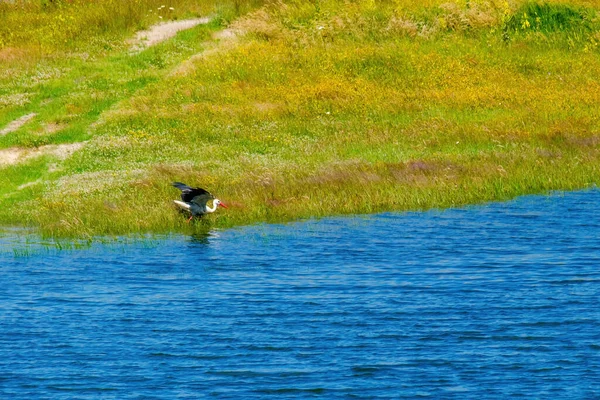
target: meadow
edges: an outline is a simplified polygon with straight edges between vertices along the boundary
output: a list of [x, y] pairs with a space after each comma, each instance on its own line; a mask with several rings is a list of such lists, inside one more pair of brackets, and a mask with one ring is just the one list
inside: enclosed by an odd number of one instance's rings
[[[239, 0], [229, 2], [80, 0], [30, 1], [0, 2], [0, 133], [0, 179], [0, 225], [30, 226], [48, 236], [90, 238], [106, 235], [199, 231], [262, 222], [279, 222], [330, 215], [441, 208], [512, 198], [519, 195], [597, 186], [600, 174], [600, 7], [592, 0], [546, 1], [411, 1], [337, 0], [250, 2]], [[176, 180], [208, 189], [230, 206], [191, 224], [171, 205], [179, 192], [169, 185]], [[128, 38], [157, 22], [210, 15], [211, 22], [179, 33], [176, 37], [142, 51], [133, 51]], [[5, 127], [27, 115], [24, 125], [8, 132]]]

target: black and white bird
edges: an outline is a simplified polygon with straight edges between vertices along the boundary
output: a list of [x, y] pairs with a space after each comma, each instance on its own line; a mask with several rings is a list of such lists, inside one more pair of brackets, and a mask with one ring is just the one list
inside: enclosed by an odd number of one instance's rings
[[228, 207], [223, 203], [220, 200], [204, 189], [200, 188], [194, 188], [180, 182], [175, 182], [171, 185], [181, 190], [181, 201], [174, 199], [174, 203], [182, 209], [191, 213], [188, 223], [194, 216], [201, 216], [205, 214], [214, 212], [220, 206], [226, 208]]

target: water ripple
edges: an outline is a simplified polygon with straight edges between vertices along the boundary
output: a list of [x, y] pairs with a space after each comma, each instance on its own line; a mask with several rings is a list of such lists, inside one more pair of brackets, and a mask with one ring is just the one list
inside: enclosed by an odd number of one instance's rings
[[290, 224], [257, 226], [214, 232], [198, 239], [176, 236], [110, 244], [93, 244], [87, 249], [58, 250], [23, 231], [0, 230], [0, 392], [1, 398], [104, 398], [125, 399], [215, 396], [221, 398], [309, 397], [342, 398], [595, 398], [600, 397], [600, 248], [599, 189], [580, 192], [526, 197], [511, 202], [442, 211], [334, 218]]

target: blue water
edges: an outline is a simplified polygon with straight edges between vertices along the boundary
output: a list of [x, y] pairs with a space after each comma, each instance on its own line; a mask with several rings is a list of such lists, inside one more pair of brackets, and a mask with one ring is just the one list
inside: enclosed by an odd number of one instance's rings
[[[283, 225], [258, 226], [215, 232], [206, 237], [171, 237], [112, 244], [96, 244], [84, 250], [54, 250], [5, 230], [0, 240], [0, 398], [104, 399], [227, 398], [455, 398], [459, 399], [528, 398], [600, 399], [600, 189], [579, 192], [520, 198], [514, 201], [452, 210], [327, 219]], [[28, 248], [13, 252], [13, 246]]]

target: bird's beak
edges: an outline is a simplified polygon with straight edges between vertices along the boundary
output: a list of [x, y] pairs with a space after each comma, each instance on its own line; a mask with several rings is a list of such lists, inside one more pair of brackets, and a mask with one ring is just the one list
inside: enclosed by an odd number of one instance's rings
[[225, 208], [228, 208], [224, 203], [220, 202], [219, 205]]

